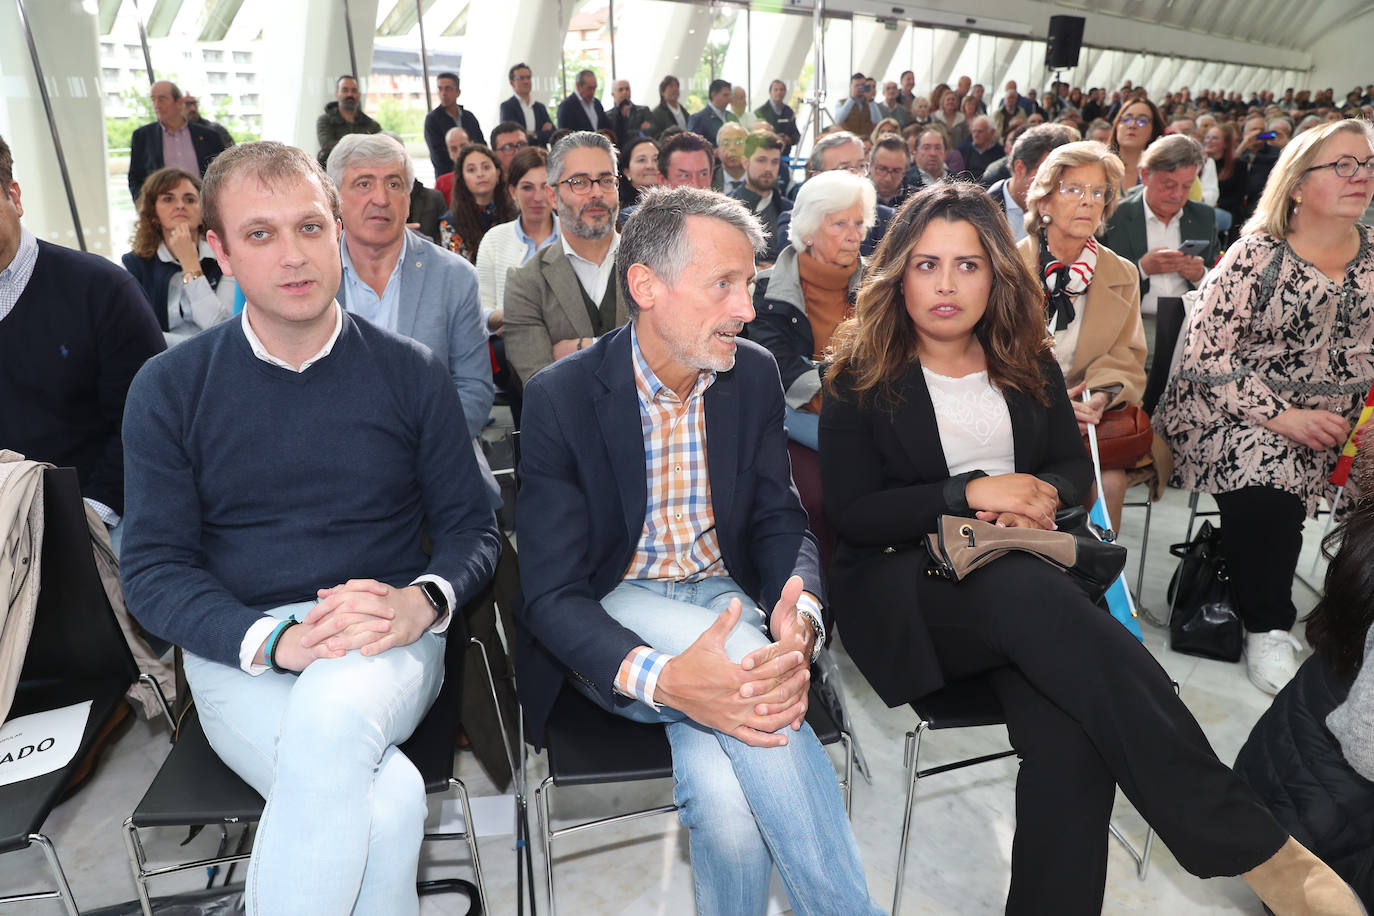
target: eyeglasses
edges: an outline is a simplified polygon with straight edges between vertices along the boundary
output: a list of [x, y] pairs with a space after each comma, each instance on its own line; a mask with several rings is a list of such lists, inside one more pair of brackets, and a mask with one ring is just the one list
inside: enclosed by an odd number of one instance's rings
[[1333, 162], [1326, 163], [1308, 168], [1307, 172], [1328, 168], [1332, 169], [1338, 177], [1350, 179], [1363, 169], [1365, 177], [1374, 177], [1374, 155], [1362, 161], [1353, 155], [1343, 155]]
[[1080, 202], [1087, 194], [1094, 203], [1104, 203], [1110, 186], [1102, 185], [1084, 185], [1059, 182], [1059, 194]]
[[838, 165], [833, 167], [828, 171], [837, 171], [844, 170], [858, 176], [866, 176], [870, 173], [869, 162], [861, 162], [854, 165]]
[[871, 171], [882, 177], [893, 178], [901, 177], [905, 174], [905, 170], [901, 168], [888, 167], [882, 166], [872, 166]]
[[587, 176], [579, 175], [558, 181], [557, 184], [567, 185], [570, 191], [579, 196], [584, 196], [590, 193], [593, 185], [599, 186], [600, 191], [607, 192], [617, 189], [619, 181], [618, 177], [613, 175], [603, 175], [594, 179]]
[[1150, 125], [1153, 117], [1141, 115], [1133, 117], [1125, 117], [1121, 118], [1119, 123], [1124, 126], [1129, 125], [1140, 127], [1144, 127]]
[[529, 146], [528, 142], [520, 141], [502, 144], [494, 149], [498, 152], [510, 152], [520, 150]]

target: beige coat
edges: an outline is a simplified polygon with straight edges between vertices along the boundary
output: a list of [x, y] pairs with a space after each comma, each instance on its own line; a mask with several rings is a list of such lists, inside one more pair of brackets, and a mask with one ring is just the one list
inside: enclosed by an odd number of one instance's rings
[[0, 608], [0, 721], [7, 719], [23, 664], [36, 612], [40, 581], [43, 528], [43, 463], [25, 460], [15, 452], [0, 450], [0, 533], [0, 585], [6, 589]]
[[[1140, 311], [1139, 273], [1136, 266], [1099, 243], [1096, 269], [1088, 291], [1071, 371], [1066, 375], [1066, 383], [1071, 387], [1086, 380], [1090, 390], [1121, 385], [1120, 390], [1108, 405], [1108, 410], [1128, 403], [1140, 406], [1146, 383], [1145, 361], [1147, 348]], [[1158, 471], [1157, 479], [1150, 484], [1154, 498], [1159, 498], [1173, 466], [1172, 457], [1161, 436], [1155, 435], [1148, 459], [1142, 459], [1142, 466], [1153, 464]], [[1040, 275], [1038, 237], [1029, 236], [1017, 245], [1024, 262], [1036, 277]]]

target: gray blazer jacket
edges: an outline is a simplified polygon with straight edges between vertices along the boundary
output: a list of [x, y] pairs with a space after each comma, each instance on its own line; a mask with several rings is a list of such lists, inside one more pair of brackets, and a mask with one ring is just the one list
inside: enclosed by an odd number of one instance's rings
[[[398, 307], [396, 332], [427, 345], [449, 369], [462, 403], [467, 427], [471, 436], [476, 437], [489, 418], [494, 398], [494, 387], [487, 335], [483, 323], [475, 268], [463, 258], [436, 245], [412, 230], [407, 230]], [[347, 309], [347, 283], [341, 283], [336, 298]]]
[[[560, 242], [548, 246], [520, 267], [511, 269], [507, 278], [504, 300], [504, 335], [507, 360], [523, 384], [539, 370], [553, 362], [553, 344], [558, 341], [596, 336], [583, 300], [581, 286]], [[617, 290], [616, 327], [622, 326], [629, 320], [623, 297]], [[613, 275], [610, 283], [617, 282]]]

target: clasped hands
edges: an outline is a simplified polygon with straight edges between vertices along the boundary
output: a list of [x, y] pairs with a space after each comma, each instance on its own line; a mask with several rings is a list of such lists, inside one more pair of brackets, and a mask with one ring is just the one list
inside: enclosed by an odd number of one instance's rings
[[1005, 527], [1028, 527], [1049, 530], [1056, 530], [1055, 517], [1060, 502], [1057, 488], [1030, 474], [1013, 473], [971, 479], [965, 486], [965, 498], [978, 519]]
[[[372, 579], [354, 579], [334, 587], [317, 590], [319, 601], [299, 624], [286, 630], [275, 652], [277, 664], [289, 670], [302, 671], [316, 659], [341, 657], [354, 648], [366, 656], [375, 656], [391, 648], [413, 644], [435, 621], [434, 609], [417, 585], [398, 589]], [[258, 662], [263, 662], [260, 649]]]
[[725, 640], [741, 617], [741, 602], [735, 598], [691, 646], [671, 659], [659, 673], [654, 701], [681, 711], [692, 720], [757, 747], [775, 747], [787, 744], [786, 734], [774, 734], [790, 724], [794, 731], [800, 728], [807, 709], [810, 674], [809, 661], [815, 634], [810, 624], [796, 612], [796, 603], [803, 590], [803, 580], [797, 575], [789, 578], [770, 616], [770, 630], [776, 641], [745, 656], [738, 664], [730, 660], [725, 651]]
[[1198, 284], [1206, 273], [1206, 265], [1200, 256], [1185, 254], [1176, 249], [1162, 247], [1150, 250], [1139, 259], [1139, 266], [1146, 275], [1177, 273], [1193, 284]]

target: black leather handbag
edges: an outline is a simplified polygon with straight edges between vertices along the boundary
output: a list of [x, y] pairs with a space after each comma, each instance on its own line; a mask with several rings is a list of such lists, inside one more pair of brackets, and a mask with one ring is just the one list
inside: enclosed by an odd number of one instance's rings
[[1221, 548], [1221, 530], [1205, 520], [1191, 541], [1172, 545], [1169, 552], [1181, 560], [1171, 580], [1167, 593], [1171, 608], [1169, 621], [1170, 645], [1176, 652], [1236, 663], [1241, 657], [1244, 633], [1236, 608]]

